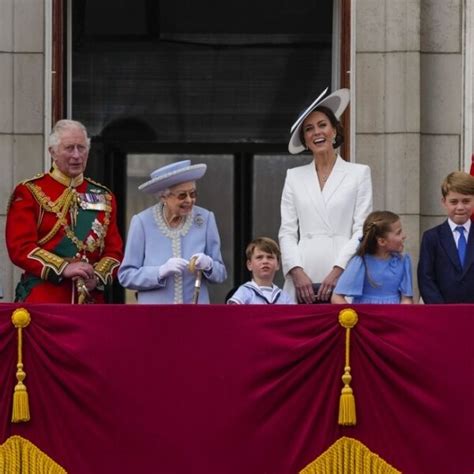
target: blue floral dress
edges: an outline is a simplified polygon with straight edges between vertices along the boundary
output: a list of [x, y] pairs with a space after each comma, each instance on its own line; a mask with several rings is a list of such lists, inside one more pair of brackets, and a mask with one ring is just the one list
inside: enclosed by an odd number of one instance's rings
[[412, 297], [413, 293], [411, 257], [407, 254], [394, 253], [388, 259], [383, 259], [367, 254], [363, 259], [359, 256], [354, 256], [350, 261], [339, 279], [334, 291], [337, 294], [353, 297], [353, 303], [376, 304], [399, 304], [402, 296]]

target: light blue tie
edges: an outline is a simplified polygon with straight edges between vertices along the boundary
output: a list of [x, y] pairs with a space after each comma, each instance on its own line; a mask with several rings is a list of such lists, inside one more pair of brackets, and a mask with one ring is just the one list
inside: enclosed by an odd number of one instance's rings
[[461, 266], [464, 266], [464, 263], [466, 251], [466, 241], [464, 233], [464, 227], [462, 226], [458, 226], [454, 229], [458, 232], [459, 232], [458, 247], [458, 253], [461, 264]]

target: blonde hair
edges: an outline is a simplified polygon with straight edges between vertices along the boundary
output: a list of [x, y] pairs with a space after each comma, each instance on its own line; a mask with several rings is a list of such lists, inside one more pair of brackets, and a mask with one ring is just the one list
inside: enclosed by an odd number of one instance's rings
[[281, 256], [281, 252], [277, 242], [272, 239], [268, 237], [258, 237], [253, 240], [247, 245], [246, 250], [246, 254], [247, 260], [251, 260], [253, 253], [256, 248], [270, 254], [276, 255], [278, 261], [280, 264]]
[[474, 195], [474, 177], [467, 173], [463, 172], [456, 171], [449, 174], [444, 180], [441, 186], [441, 188], [443, 199], [447, 196], [449, 192], [456, 192], [465, 195]]

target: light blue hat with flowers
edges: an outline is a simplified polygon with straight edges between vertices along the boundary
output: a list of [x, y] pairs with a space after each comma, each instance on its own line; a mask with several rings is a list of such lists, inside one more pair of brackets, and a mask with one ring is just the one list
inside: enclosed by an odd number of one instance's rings
[[207, 168], [207, 164], [199, 164], [191, 165], [191, 160], [184, 160], [178, 162], [172, 163], [159, 168], [152, 172], [150, 176], [150, 180], [142, 184], [138, 188], [139, 190], [150, 194], [154, 194], [181, 183], [191, 181], [195, 181], [201, 178], [206, 172]]

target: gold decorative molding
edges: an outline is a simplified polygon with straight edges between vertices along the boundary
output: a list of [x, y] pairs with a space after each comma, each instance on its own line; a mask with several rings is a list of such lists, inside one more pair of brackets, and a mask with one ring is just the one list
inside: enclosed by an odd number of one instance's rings
[[362, 443], [355, 439], [347, 437], [341, 437], [317, 458], [300, 471], [300, 474], [401, 474], [401, 472], [386, 462], [376, 454], [372, 452]]
[[66, 470], [59, 465], [32, 443], [26, 439], [19, 436], [10, 436], [0, 447], [0, 474], [35, 474], [39, 473], [58, 474], [66, 474]]

